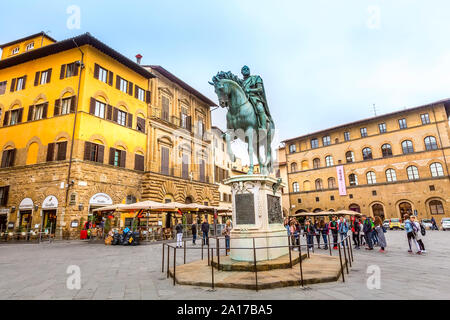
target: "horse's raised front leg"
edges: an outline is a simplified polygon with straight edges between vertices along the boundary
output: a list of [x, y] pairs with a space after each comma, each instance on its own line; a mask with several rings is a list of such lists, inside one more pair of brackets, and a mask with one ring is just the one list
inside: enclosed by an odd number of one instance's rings
[[249, 170], [247, 174], [253, 174], [254, 170], [253, 158], [254, 154], [254, 129], [252, 128], [248, 128], [245, 133], [247, 138], [248, 145], [249, 165]]

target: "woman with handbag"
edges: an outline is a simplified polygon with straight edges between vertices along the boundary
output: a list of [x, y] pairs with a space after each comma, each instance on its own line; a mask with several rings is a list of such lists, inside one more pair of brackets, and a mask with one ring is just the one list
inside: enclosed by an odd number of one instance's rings
[[375, 221], [375, 229], [377, 233], [378, 239], [378, 243], [381, 248], [379, 251], [379, 252], [384, 253], [385, 251], [385, 247], [387, 246], [386, 239], [384, 234], [386, 231], [384, 228], [381, 218], [378, 216], [376, 216]]
[[417, 248], [418, 249], [417, 254], [421, 255], [421, 250], [419, 245], [416, 239], [416, 227], [412, 221], [410, 219], [409, 215], [406, 214], [404, 217], [405, 224], [404, 225], [405, 230], [407, 234], [408, 244], [409, 244], [409, 248], [408, 253], [413, 253], [411, 245], [411, 241], [412, 241], [416, 244]]

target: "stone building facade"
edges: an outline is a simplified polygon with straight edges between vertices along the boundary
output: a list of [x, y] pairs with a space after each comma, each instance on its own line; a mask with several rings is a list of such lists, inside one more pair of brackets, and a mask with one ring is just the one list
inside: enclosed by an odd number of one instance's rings
[[450, 161], [449, 121], [450, 99], [338, 126], [284, 141], [284, 146], [279, 149], [280, 169], [287, 177], [288, 186], [289, 214], [327, 210], [334, 211], [345, 209], [355, 210], [371, 216], [380, 216], [385, 219], [402, 217], [405, 213], [416, 214], [422, 219], [434, 217], [438, 222], [443, 217], [450, 217], [450, 178], [448, 168]]

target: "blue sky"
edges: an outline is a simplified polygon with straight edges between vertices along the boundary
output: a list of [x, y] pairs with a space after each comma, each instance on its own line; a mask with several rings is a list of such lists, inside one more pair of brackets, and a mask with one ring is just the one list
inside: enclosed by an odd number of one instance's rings
[[[1, 44], [40, 31], [50, 31], [50, 35], [58, 40], [88, 32], [132, 59], [138, 52], [144, 56], [142, 63], [162, 65], [215, 101], [217, 97], [208, 82], [218, 70], [239, 72], [243, 64], [249, 65], [253, 74], [263, 76], [270, 108], [278, 130], [278, 141], [344, 123], [372, 116], [374, 103], [379, 114], [419, 105], [449, 97], [450, 87], [450, 3], [446, 1], [375, 1], [274, 1], [234, 1], [139, 1], [135, 0], [121, 1], [42, 1], [7, 1], [0, 12]], [[81, 29], [70, 29], [65, 25], [69, 15], [65, 12], [70, 5], [77, 5], [81, 10]], [[223, 110], [213, 111], [213, 122], [220, 127], [225, 127], [225, 114]]]

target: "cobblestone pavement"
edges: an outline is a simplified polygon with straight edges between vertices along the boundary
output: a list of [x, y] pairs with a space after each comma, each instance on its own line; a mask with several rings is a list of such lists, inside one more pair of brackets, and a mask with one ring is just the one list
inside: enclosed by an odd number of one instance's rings
[[[135, 247], [115, 246], [107, 246], [77, 241], [31, 244], [0, 243], [0, 299], [450, 299], [450, 232], [428, 231], [424, 240], [428, 253], [421, 256], [408, 254], [406, 236], [403, 231], [388, 231], [387, 235], [388, 247], [386, 253], [365, 250], [355, 251], [355, 262], [349, 275], [345, 274], [346, 282], [339, 281], [332, 283], [311, 285], [304, 289], [298, 287], [264, 290], [258, 292], [239, 289], [218, 289], [212, 292], [208, 288], [174, 285], [161, 271], [161, 245], [143, 245]], [[78, 265], [81, 271], [81, 290], [67, 290], [66, 281], [69, 276], [66, 272], [69, 265]], [[371, 265], [378, 265], [381, 271], [381, 289], [368, 289], [366, 283], [369, 276], [366, 269]], [[190, 253], [188, 261], [198, 259], [200, 252], [196, 250], [196, 254]], [[182, 254], [178, 254], [179, 262], [182, 263]]]

